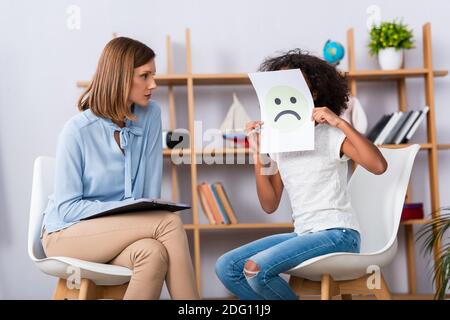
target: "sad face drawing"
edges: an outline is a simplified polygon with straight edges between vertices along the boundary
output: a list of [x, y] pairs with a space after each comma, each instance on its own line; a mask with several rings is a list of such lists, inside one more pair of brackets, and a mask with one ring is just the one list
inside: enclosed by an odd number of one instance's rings
[[266, 97], [266, 108], [268, 124], [275, 129], [285, 132], [296, 130], [306, 122], [308, 113], [308, 106], [307, 101], [302, 93], [292, 87], [286, 86], [277, 86], [270, 89]]

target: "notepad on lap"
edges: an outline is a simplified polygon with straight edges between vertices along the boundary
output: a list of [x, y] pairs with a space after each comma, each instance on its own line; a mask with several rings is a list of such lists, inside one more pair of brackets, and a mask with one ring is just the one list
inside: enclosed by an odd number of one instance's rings
[[126, 213], [144, 211], [167, 211], [174, 212], [192, 208], [189, 205], [181, 203], [176, 203], [159, 199], [151, 199], [143, 198], [141, 199], [129, 199], [125, 200], [118, 206], [102, 212], [93, 215], [81, 220], [84, 220], [106, 216], [110, 215]]

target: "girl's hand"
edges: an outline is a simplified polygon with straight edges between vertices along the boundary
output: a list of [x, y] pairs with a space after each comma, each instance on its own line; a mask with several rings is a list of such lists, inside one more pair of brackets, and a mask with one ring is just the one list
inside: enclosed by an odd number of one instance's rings
[[261, 127], [263, 123], [262, 121], [251, 121], [246, 124], [246, 130], [247, 136], [249, 140], [249, 145], [250, 149], [253, 153], [255, 155], [259, 154], [260, 139], [260, 135], [259, 130]]
[[312, 120], [316, 121], [318, 123], [325, 123], [333, 127], [338, 127], [339, 125], [343, 120], [333, 112], [329, 109], [326, 107], [318, 107], [313, 109], [312, 116]]

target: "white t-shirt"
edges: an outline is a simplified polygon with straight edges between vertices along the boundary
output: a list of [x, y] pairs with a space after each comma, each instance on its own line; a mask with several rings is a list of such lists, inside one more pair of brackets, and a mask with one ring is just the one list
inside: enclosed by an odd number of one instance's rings
[[320, 124], [315, 127], [315, 150], [309, 151], [288, 152], [271, 154], [271, 158], [276, 162], [283, 182], [290, 199], [293, 211], [292, 215], [296, 233], [300, 234], [334, 228], [349, 228], [359, 231], [359, 225], [351, 204], [347, 189], [348, 156], [340, 157], [341, 146], [345, 138], [344, 134], [340, 129], [324, 124]]

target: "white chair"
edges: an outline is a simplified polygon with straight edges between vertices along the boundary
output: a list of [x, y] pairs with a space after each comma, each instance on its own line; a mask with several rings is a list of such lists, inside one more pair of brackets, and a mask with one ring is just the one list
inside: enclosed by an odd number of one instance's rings
[[[43, 216], [43, 212], [47, 205], [49, 195], [53, 193], [55, 160], [49, 157], [38, 157], [35, 161], [34, 166], [31, 201], [30, 215], [28, 237], [28, 253], [30, 257], [41, 271], [49, 275], [60, 278], [52, 299], [64, 299], [68, 298], [89, 299], [103, 298], [122, 299], [132, 274], [131, 270], [125, 267], [90, 262], [63, 256], [53, 257], [46, 257], [41, 242], [40, 235]], [[69, 282], [65, 279], [69, 278]]]
[[397, 250], [397, 234], [407, 188], [415, 157], [421, 146], [415, 144], [403, 149], [380, 149], [388, 164], [388, 169], [384, 174], [376, 176], [372, 174], [360, 166], [357, 167], [350, 180], [348, 187], [352, 205], [358, 217], [361, 231], [361, 249], [359, 254], [349, 253], [334, 253], [321, 256], [306, 261], [285, 273], [291, 274], [289, 283], [294, 291], [301, 296], [303, 294], [320, 294], [322, 299], [330, 299], [336, 295], [341, 295], [342, 299], [351, 299], [353, 294], [374, 294], [377, 299], [392, 299], [386, 283], [381, 273], [380, 268], [392, 262]]

